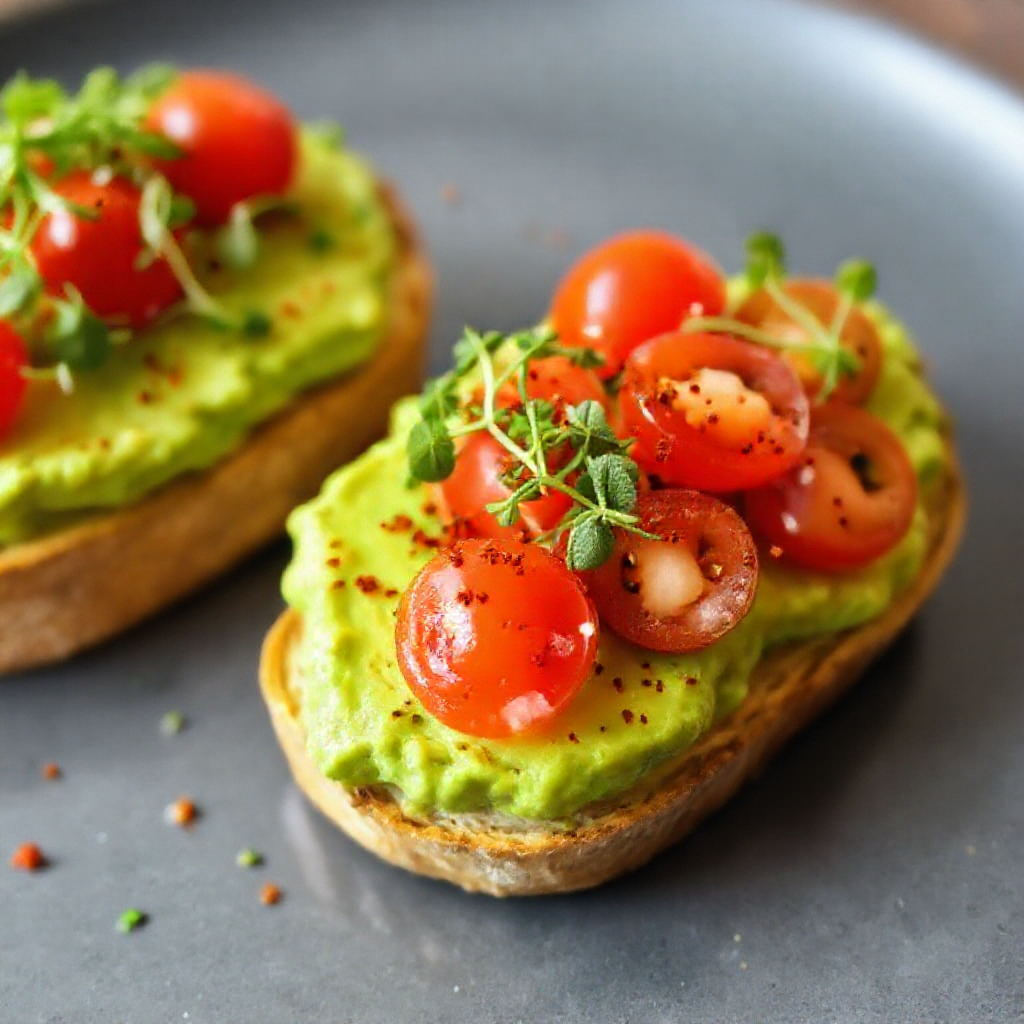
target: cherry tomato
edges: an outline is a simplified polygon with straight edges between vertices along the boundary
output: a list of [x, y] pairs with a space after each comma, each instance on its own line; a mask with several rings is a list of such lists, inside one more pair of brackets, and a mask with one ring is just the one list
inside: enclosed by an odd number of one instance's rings
[[834, 573], [869, 563], [896, 545], [910, 526], [916, 505], [917, 483], [913, 467], [898, 437], [880, 420], [861, 408], [828, 404], [815, 410], [808, 444], [798, 464], [784, 476], [745, 496], [746, 518], [756, 533], [781, 549], [783, 558], [799, 566]]
[[[603, 408], [607, 403], [607, 396], [599, 378], [594, 372], [576, 365], [565, 356], [557, 355], [530, 361], [527, 370], [526, 392], [529, 398], [549, 401], [556, 404], [577, 405], [587, 400], [597, 401]], [[521, 404], [517, 387], [512, 381], [502, 388], [497, 397], [498, 407], [512, 407]]]
[[809, 403], [793, 370], [772, 351], [725, 335], [672, 333], [649, 341], [634, 351], [627, 361], [619, 398], [625, 426], [638, 442], [632, 454], [642, 467], [666, 485], [691, 487], [714, 492], [725, 492], [757, 486], [784, 472], [797, 460], [807, 438]]
[[616, 373], [632, 350], [652, 337], [677, 329], [689, 315], [719, 315], [725, 305], [725, 286], [723, 277], [706, 255], [666, 232], [642, 230], [617, 236], [585, 254], [562, 279], [553, 298], [551, 313], [552, 325], [564, 344], [595, 348], [606, 360], [599, 373], [606, 378]]
[[401, 599], [396, 630], [396, 646], [400, 668], [408, 684], [427, 710], [449, 727], [477, 736], [498, 737], [540, 730], [568, 704], [590, 674], [597, 654], [598, 617], [579, 580], [556, 557], [540, 546], [472, 539], [459, 542], [434, 557], [415, 578]]
[[31, 253], [49, 294], [63, 297], [66, 283], [75, 286], [94, 315], [140, 328], [181, 297], [182, 289], [166, 261], [158, 258], [141, 268], [136, 264], [146, 247], [142, 238], [138, 218], [140, 191], [130, 182], [118, 176], [100, 185], [86, 172], [76, 170], [52, 186], [66, 201], [94, 212], [90, 220], [69, 209], [56, 210], [44, 218], [32, 242]]
[[703, 648], [733, 628], [747, 613], [755, 595], [758, 576], [757, 548], [741, 516], [724, 502], [697, 491], [670, 489], [642, 494], [635, 509], [643, 529], [664, 538], [656, 542], [619, 529], [615, 530], [615, 547], [611, 558], [598, 568], [581, 574], [603, 622], [623, 638], [651, 650], [679, 653]]
[[29, 364], [28, 352], [23, 340], [7, 322], [0, 321], [0, 437], [4, 436], [10, 429], [16, 418], [22, 404], [27, 381], [20, 371]]
[[148, 128], [167, 137], [184, 151], [180, 158], [161, 162], [159, 167], [175, 189], [191, 198], [197, 206], [197, 222], [208, 227], [225, 222], [235, 204], [257, 196], [284, 194], [293, 179], [298, 156], [297, 135], [294, 120], [288, 109], [276, 98], [240, 76], [217, 71], [190, 71], [180, 74], [152, 106], [146, 121]]
[[459, 449], [452, 474], [440, 484], [441, 496], [451, 516], [462, 521], [471, 535], [495, 539], [526, 540], [556, 526], [572, 503], [570, 498], [558, 491], [552, 491], [534, 500], [520, 504], [520, 520], [514, 526], [502, 526], [484, 506], [506, 499], [513, 491], [501, 478], [510, 467], [512, 458], [490, 434], [478, 433], [469, 436]]
[[[829, 400], [861, 405], [871, 394], [879, 375], [882, 361], [882, 346], [876, 327], [862, 309], [852, 306], [840, 334], [841, 344], [858, 357], [861, 366], [854, 374], [842, 374]], [[765, 290], [759, 290], [748, 297], [736, 313], [736, 319], [764, 329], [777, 336], [798, 342], [806, 341], [806, 332], [789, 317]], [[830, 327], [840, 302], [840, 296], [833, 283], [823, 280], [792, 279], [782, 284], [784, 292], [801, 305], [823, 326]], [[787, 351], [781, 354], [796, 371], [809, 395], [813, 397], [820, 391], [822, 383], [821, 375], [811, 359], [797, 351]]]

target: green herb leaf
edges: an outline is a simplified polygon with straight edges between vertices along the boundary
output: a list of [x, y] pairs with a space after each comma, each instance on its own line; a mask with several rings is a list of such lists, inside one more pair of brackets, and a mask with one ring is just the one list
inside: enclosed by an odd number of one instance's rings
[[238, 203], [232, 208], [228, 222], [216, 233], [216, 251], [226, 265], [237, 270], [243, 270], [251, 268], [257, 260], [259, 251], [259, 239], [249, 207], [244, 203]]
[[169, 736], [178, 735], [185, 727], [186, 721], [183, 715], [177, 711], [169, 711], [162, 716], [160, 722], [160, 731], [162, 735]]
[[855, 302], [863, 302], [869, 300], [875, 293], [877, 286], [877, 274], [873, 265], [867, 261], [856, 259], [845, 261], [838, 269], [835, 280], [837, 288]]
[[236, 863], [239, 867], [250, 868], [260, 866], [264, 863], [264, 858], [261, 853], [248, 847], [241, 850], [236, 856]]
[[436, 418], [422, 420], [415, 425], [410, 432], [407, 444], [407, 453], [411, 475], [422, 482], [436, 482], [446, 479], [454, 469], [455, 454], [454, 443], [444, 422]]
[[759, 287], [769, 278], [781, 278], [785, 273], [785, 250], [781, 239], [776, 235], [766, 231], [759, 231], [749, 236], [745, 244], [747, 257], [746, 276], [751, 288]]
[[12, 316], [26, 309], [36, 298], [41, 290], [41, 280], [37, 272], [26, 266], [14, 270], [0, 282], [0, 317], [4, 318]]
[[566, 563], [571, 570], [589, 570], [598, 568], [610, 557], [614, 548], [614, 538], [611, 527], [603, 519], [578, 517], [571, 527], [567, 540]]
[[248, 338], [264, 338], [272, 331], [273, 321], [267, 314], [259, 310], [248, 310], [242, 315], [241, 324], [241, 333]]
[[146, 913], [135, 908], [129, 908], [122, 912], [117, 920], [116, 925], [117, 930], [124, 934], [130, 933], [147, 923], [148, 917]]
[[314, 252], [323, 253], [335, 247], [336, 241], [332, 233], [324, 228], [320, 227], [313, 230], [308, 237], [308, 245]]
[[109, 328], [86, 307], [80, 295], [74, 293], [66, 300], [53, 300], [54, 315], [46, 333], [47, 345], [55, 361], [74, 371], [87, 371], [96, 369], [104, 363], [109, 355], [111, 344]]
[[566, 413], [569, 424], [569, 441], [573, 448], [582, 450], [587, 454], [596, 456], [609, 452], [624, 450], [624, 444], [615, 434], [607, 422], [604, 410], [598, 401], [586, 400], [577, 406], [569, 406]]
[[598, 504], [618, 512], [629, 513], [635, 505], [637, 498], [637, 491], [634, 477], [629, 468], [633, 461], [624, 456], [613, 454], [606, 454], [593, 458], [587, 458], [588, 475], [592, 482]]

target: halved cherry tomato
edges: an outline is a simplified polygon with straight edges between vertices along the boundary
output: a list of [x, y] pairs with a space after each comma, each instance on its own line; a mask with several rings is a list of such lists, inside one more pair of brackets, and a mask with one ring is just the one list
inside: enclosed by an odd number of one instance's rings
[[636, 349], [627, 361], [619, 398], [625, 426], [638, 441], [633, 454], [641, 466], [667, 485], [690, 487], [716, 492], [727, 492], [757, 486], [784, 472], [797, 460], [807, 438], [809, 403], [793, 370], [772, 351], [725, 335], [672, 333], [650, 341]]
[[513, 462], [505, 449], [489, 434], [477, 433], [469, 436], [459, 448], [452, 474], [440, 484], [440, 493], [449, 514], [463, 523], [471, 535], [493, 539], [526, 540], [556, 526], [572, 503], [570, 498], [558, 491], [551, 491], [532, 501], [520, 503], [520, 520], [514, 526], [501, 526], [485, 505], [505, 500], [513, 491], [501, 478]]
[[664, 538], [656, 542], [619, 529], [615, 531], [615, 547], [611, 558], [596, 570], [581, 573], [603, 622], [625, 639], [651, 650], [678, 653], [703, 648], [733, 628], [747, 613], [755, 595], [758, 576], [757, 548], [743, 520], [735, 510], [710, 495], [688, 490], [669, 489], [641, 495], [636, 509], [642, 529]]
[[551, 308], [552, 325], [564, 344], [594, 348], [606, 360], [599, 372], [604, 378], [614, 375], [634, 348], [653, 337], [676, 329], [691, 315], [719, 315], [725, 304], [725, 279], [706, 255], [670, 234], [653, 230], [640, 230], [617, 236], [589, 251], [567, 272], [556, 289]]
[[[840, 334], [841, 344], [858, 357], [861, 366], [855, 373], [841, 375], [839, 382], [829, 397], [833, 401], [860, 405], [869, 397], [878, 378], [882, 361], [882, 347], [876, 327], [862, 309], [852, 306]], [[762, 328], [789, 341], [806, 342], [806, 332], [783, 311], [769, 293], [762, 289], [749, 296], [735, 313], [736, 319]], [[785, 293], [805, 308], [813, 318], [827, 328], [831, 326], [840, 302], [840, 296], [833, 284], [826, 280], [792, 279], [781, 284]], [[821, 390], [822, 376], [811, 359], [797, 351], [786, 351], [781, 354], [796, 371], [809, 395], [813, 397]]]
[[[576, 365], [566, 356], [556, 355], [530, 361], [527, 370], [526, 391], [529, 398], [549, 401], [556, 404], [577, 405], [587, 400], [596, 401], [604, 407], [607, 403], [607, 396], [599, 378], [593, 371]], [[521, 404], [516, 383], [508, 382], [497, 395], [498, 407], [512, 407]]]
[[568, 704], [590, 674], [597, 654], [598, 617], [579, 580], [554, 556], [540, 546], [470, 539], [459, 542], [434, 557], [415, 578], [401, 599], [396, 628], [396, 646], [400, 668], [408, 684], [429, 712], [451, 728], [476, 736], [498, 737], [540, 730]]
[[182, 288], [164, 258], [156, 259], [140, 268], [137, 262], [146, 247], [139, 226], [140, 190], [121, 176], [99, 184], [86, 172], [76, 170], [52, 186], [66, 201], [94, 212], [90, 220], [69, 209], [56, 210], [45, 217], [29, 248], [48, 293], [63, 297], [66, 283], [75, 287], [95, 316], [140, 328], [181, 297]]
[[745, 496], [746, 518], [755, 532], [781, 549], [784, 560], [812, 569], [833, 573], [865, 565], [894, 547], [910, 527], [916, 503], [917, 483], [914, 470], [899, 438], [880, 420], [861, 408], [830, 404], [815, 410], [808, 444], [797, 465], [784, 476]]
[[217, 71], [190, 71], [180, 74], [152, 106], [145, 123], [149, 129], [164, 135], [183, 150], [181, 158], [160, 162], [160, 169], [175, 189], [192, 199], [197, 207], [197, 222], [208, 227], [226, 221], [234, 204], [259, 196], [283, 194], [293, 179], [298, 155], [296, 127], [291, 113], [278, 99], [240, 76]]
[[0, 439], [8, 432], [17, 417], [22, 403], [27, 382], [21, 371], [29, 362], [28, 352], [23, 340], [7, 322], [0, 321]]

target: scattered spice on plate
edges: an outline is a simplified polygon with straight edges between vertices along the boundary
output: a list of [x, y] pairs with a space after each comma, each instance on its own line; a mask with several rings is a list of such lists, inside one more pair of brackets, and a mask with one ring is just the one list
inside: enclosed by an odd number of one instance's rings
[[193, 823], [198, 816], [198, 810], [192, 800], [186, 797], [181, 797], [165, 807], [164, 815], [165, 821], [169, 824], [185, 827]]
[[274, 905], [280, 902], [282, 895], [280, 888], [276, 885], [268, 882], [263, 885], [260, 890], [260, 900], [263, 905]]
[[236, 857], [236, 864], [240, 867], [248, 868], [260, 866], [264, 863], [264, 858], [261, 853], [248, 847], [240, 850]]
[[19, 846], [12, 855], [10, 862], [11, 868], [32, 872], [39, 870], [47, 866], [47, 859], [38, 845], [34, 843], [28, 842]]
[[54, 762], [47, 762], [42, 768], [42, 775], [45, 780], [52, 781], [60, 779], [63, 773], [59, 765]]
[[160, 723], [160, 730], [163, 735], [168, 736], [178, 735], [185, 727], [186, 721], [183, 715], [177, 711], [169, 711], [162, 716]]
[[130, 933], [142, 926], [148, 921], [148, 914], [135, 908], [128, 908], [119, 916], [116, 923], [116, 927], [118, 931], [124, 934]]

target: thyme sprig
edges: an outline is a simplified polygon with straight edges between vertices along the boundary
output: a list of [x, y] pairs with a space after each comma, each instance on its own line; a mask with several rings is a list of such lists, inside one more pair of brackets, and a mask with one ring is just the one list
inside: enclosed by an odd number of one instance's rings
[[[654, 538], [639, 527], [636, 514], [638, 467], [629, 454], [631, 442], [618, 439], [608, 424], [601, 404], [592, 400], [565, 406], [530, 397], [527, 386], [531, 361], [559, 354], [584, 367], [600, 365], [600, 357], [588, 349], [560, 345], [551, 329], [540, 327], [508, 335], [497, 332], [480, 333], [467, 327], [455, 348], [453, 369], [430, 383], [420, 400], [420, 420], [412, 427], [406, 448], [413, 481], [440, 482], [454, 471], [457, 439], [477, 433], [488, 433], [509, 455], [509, 467], [503, 478], [510, 491], [506, 499], [485, 506], [502, 526], [513, 526], [521, 519], [522, 505], [555, 490], [571, 499], [571, 506], [556, 526], [536, 539], [553, 546], [566, 534], [566, 561], [572, 569], [595, 569], [606, 561], [614, 548], [613, 527]], [[498, 404], [499, 396], [512, 386], [519, 399], [512, 407]]]
[[861, 365], [859, 357], [841, 343], [842, 331], [855, 304], [868, 300], [875, 292], [876, 274], [872, 265], [862, 260], [850, 260], [841, 265], [834, 278], [840, 299], [831, 323], [823, 324], [801, 303], [787, 293], [781, 283], [786, 275], [785, 250], [781, 240], [769, 232], [757, 232], [748, 238], [746, 244], [747, 257], [746, 278], [751, 290], [763, 288], [781, 310], [801, 331], [802, 337], [798, 339], [783, 337], [764, 329], [727, 316], [689, 318], [682, 326], [682, 330], [689, 333], [709, 331], [727, 333], [776, 350], [794, 352], [809, 357], [823, 381], [816, 397], [819, 402], [825, 402], [838, 385], [842, 376], [856, 374]]

